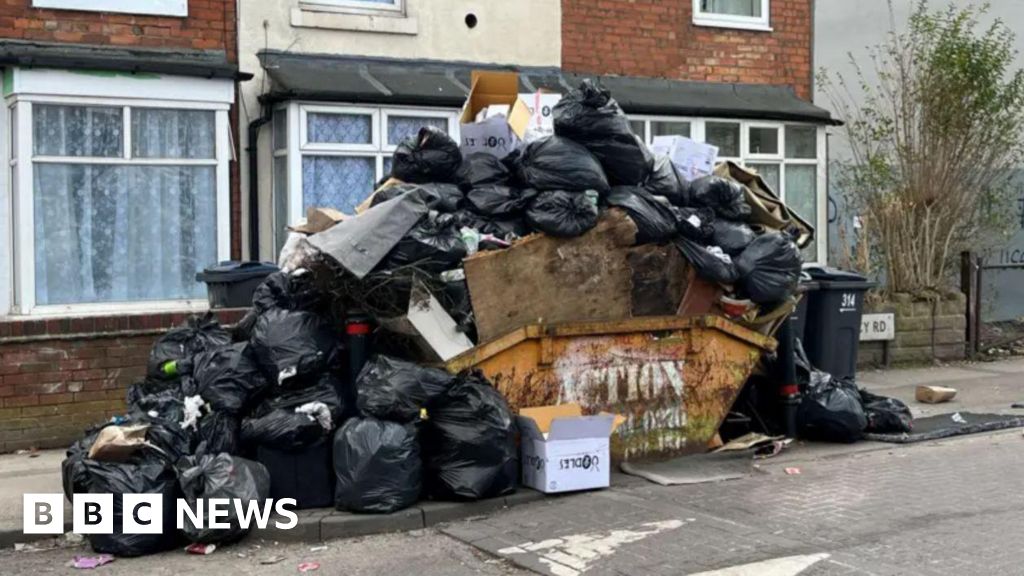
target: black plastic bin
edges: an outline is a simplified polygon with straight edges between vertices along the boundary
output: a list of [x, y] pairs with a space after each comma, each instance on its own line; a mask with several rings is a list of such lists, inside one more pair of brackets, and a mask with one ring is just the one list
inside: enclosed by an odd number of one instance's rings
[[808, 294], [807, 318], [802, 341], [809, 360], [813, 366], [838, 378], [855, 378], [865, 293], [878, 285], [859, 274], [826, 267], [813, 267], [805, 270], [818, 285], [818, 290]]
[[227, 261], [207, 268], [196, 276], [197, 280], [207, 283], [208, 297], [211, 308], [242, 308], [251, 306], [254, 290], [271, 274], [279, 271], [278, 267], [272, 264], [259, 262], [249, 262]]
[[271, 479], [270, 495], [272, 499], [294, 498], [297, 502], [296, 509], [301, 510], [316, 508], [333, 507], [335, 478], [332, 463], [333, 457], [331, 441], [328, 437], [300, 451], [286, 452], [261, 446], [257, 450], [257, 460], [267, 468]]

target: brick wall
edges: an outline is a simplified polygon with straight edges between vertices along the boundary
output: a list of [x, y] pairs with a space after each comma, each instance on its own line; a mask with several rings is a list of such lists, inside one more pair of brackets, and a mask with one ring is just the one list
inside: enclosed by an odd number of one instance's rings
[[812, 63], [813, 25], [812, 0], [771, 0], [770, 20], [773, 32], [737, 30], [693, 25], [692, 2], [687, 0], [562, 0], [562, 18], [563, 68], [574, 72], [656, 77], [698, 81], [788, 85], [793, 87], [799, 97], [810, 100], [812, 92]]
[[[913, 364], [930, 363], [936, 360], [946, 361], [961, 360], [966, 357], [966, 300], [962, 293], [952, 294], [940, 301], [916, 301], [908, 295], [896, 295], [893, 302], [874, 307], [870, 312], [891, 312], [895, 314], [896, 339], [888, 343], [890, 360], [894, 364]], [[858, 364], [865, 366], [881, 366], [884, 359], [883, 342], [862, 342], [859, 347]]]
[[[125, 410], [125, 395], [127, 386], [144, 378], [149, 351], [155, 340], [169, 328], [184, 323], [186, 314], [142, 314], [105, 317], [89, 317], [34, 320], [0, 320], [0, 453], [31, 448], [60, 448], [79, 438], [85, 429]], [[245, 310], [228, 310], [217, 313], [223, 324], [237, 321]]]

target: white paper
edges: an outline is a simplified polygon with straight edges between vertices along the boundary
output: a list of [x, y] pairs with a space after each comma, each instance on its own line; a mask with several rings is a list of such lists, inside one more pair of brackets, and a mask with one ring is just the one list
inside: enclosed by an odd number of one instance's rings
[[718, 157], [718, 148], [708, 144], [697, 142], [689, 138], [681, 136], [655, 136], [651, 149], [656, 154], [668, 156], [679, 170], [682, 176], [689, 181], [712, 174]]
[[518, 139], [504, 116], [497, 116], [483, 121], [469, 124], [464, 124], [460, 127], [461, 147], [464, 157], [477, 152], [484, 152], [500, 158], [504, 158], [515, 149], [518, 143]]
[[553, 130], [553, 108], [562, 98], [562, 94], [539, 92], [533, 93], [525, 93], [519, 95], [519, 99], [526, 104], [531, 113], [530, 127], [546, 130]]

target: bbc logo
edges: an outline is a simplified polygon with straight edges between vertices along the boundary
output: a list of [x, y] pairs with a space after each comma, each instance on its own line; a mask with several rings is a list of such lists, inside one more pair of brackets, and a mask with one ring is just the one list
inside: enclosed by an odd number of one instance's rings
[[[114, 520], [114, 494], [75, 494], [72, 504], [73, 532], [77, 534], [111, 534], [115, 533]], [[46, 534], [59, 535], [64, 533], [64, 499], [62, 494], [25, 494], [23, 500], [23, 533], [28, 534]], [[160, 534], [163, 530], [164, 497], [160, 494], [124, 494], [121, 532], [127, 534]]]

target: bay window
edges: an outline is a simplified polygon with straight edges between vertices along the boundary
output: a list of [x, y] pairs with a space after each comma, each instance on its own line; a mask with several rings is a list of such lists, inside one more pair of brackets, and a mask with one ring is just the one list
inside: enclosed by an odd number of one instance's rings
[[815, 226], [818, 239], [804, 250], [804, 257], [807, 262], [825, 263], [827, 254], [824, 239], [827, 232], [827, 218], [824, 200], [826, 174], [825, 161], [825, 128], [818, 125], [760, 121], [662, 117], [650, 116], [631, 116], [631, 123], [636, 133], [642, 136], [649, 145], [657, 135], [681, 135], [719, 147], [719, 161], [731, 160], [757, 172], [780, 198], [793, 210]]

